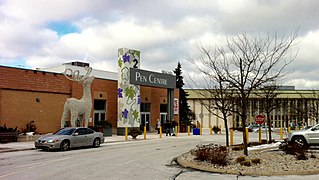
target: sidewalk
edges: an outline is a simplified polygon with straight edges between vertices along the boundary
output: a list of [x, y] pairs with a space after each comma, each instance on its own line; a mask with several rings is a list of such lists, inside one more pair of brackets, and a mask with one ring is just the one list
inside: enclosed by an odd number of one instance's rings
[[[0, 153], [17, 151], [30, 150], [31, 150], [35, 149], [34, 145], [34, 141], [27, 141], [23, 142], [16, 142], [0, 143]], [[140, 140], [144, 140], [144, 134], [137, 136], [137, 139], [135, 140], [130, 136], [127, 137], [127, 141], [125, 138], [125, 136], [123, 136], [113, 135], [108, 137], [104, 137], [105, 139], [104, 143], [105, 143], [126, 142]], [[159, 134], [155, 133], [148, 133], [146, 136], [146, 140], [155, 139], [160, 139], [159, 136]], [[163, 139], [165, 136], [166, 138], [165, 134], [162, 134]], [[184, 136], [186, 135], [181, 135]]]

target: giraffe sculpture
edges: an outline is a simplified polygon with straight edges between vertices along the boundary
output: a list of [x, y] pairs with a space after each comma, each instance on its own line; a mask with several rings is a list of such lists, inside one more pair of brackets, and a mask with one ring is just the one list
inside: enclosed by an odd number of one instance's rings
[[[70, 69], [66, 69], [64, 72], [65, 77], [70, 80], [75, 81], [83, 85], [83, 95], [81, 99], [71, 98], [67, 98], [67, 99], [64, 105], [64, 109], [63, 114], [61, 120], [61, 128], [65, 127], [65, 122], [70, 120], [70, 123], [71, 127], [76, 127], [76, 121], [80, 115], [81, 116], [82, 116], [85, 123], [84, 122], [84, 127], [88, 127], [88, 123], [92, 108], [92, 100], [90, 86], [94, 79], [94, 76], [89, 76], [90, 72], [91, 74], [92, 68], [90, 67], [85, 67], [85, 68], [87, 72], [84, 76], [79, 75], [79, 70], [74, 71], [74, 72]], [[72, 72], [71, 73], [71, 79], [67, 74], [68, 71]]]

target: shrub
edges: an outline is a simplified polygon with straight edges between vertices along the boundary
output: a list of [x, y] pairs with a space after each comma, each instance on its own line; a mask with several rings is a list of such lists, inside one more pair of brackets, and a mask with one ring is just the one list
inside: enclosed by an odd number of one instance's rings
[[295, 156], [297, 160], [306, 160], [309, 158], [306, 156], [306, 152], [308, 148], [306, 147], [301, 146], [296, 144], [294, 144], [291, 146], [286, 142], [283, 143], [278, 147], [282, 150], [287, 154], [290, 154]]
[[302, 147], [298, 145], [296, 145], [291, 148], [294, 149], [293, 152], [294, 150], [294, 154], [298, 161], [299, 160], [307, 160], [308, 158], [306, 155], [307, 148]]
[[253, 158], [255, 159], [251, 159], [251, 162], [254, 164], [260, 164], [261, 163], [261, 159], [257, 158]]
[[229, 153], [226, 147], [218, 145], [210, 144], [211, 145], [206, 145], [198, 147], [195, 149], [195, 153], [196, 159], [200, 160], [201, 161], [205, 161], [210, 162], [210, 163], [219, 165], [224, 166], [229, 162]]
[[240, 156], [236, 158], [236, 162], [240, 163], [246, 160], [246, 156]]
[[212, 130], [213, 130], [216, 135], [221, 129], [219, 127], [215, 126], [213, 126]]
[[32, 132], [36, 132], [37, 127], [36, 126], [34, 122], [35, 121], [31, 121], [27, 123], [26, 126], [22, 131], [23, 133]]
[[0, 132], [18, 132], [18, 127], [12, 128], [8, 128], [5, 123], [4, 126], [0, 126]]
[[142, 134], [141, 131], [140, 132], [138, 128], [132, 128], [128, 133], [128, 135], [131, 135], [133, 139], [136, 139], [137, 136]]
[[207, 148], [199, 148], [195, 153], [196, 159], [200, 160], [201, 161], [205, 161], [209, 158], [211, 149]]
[[240, 165], [245, 166], [251, 166], [251, 161], [249, 160], [244, 161], [240, 162]]
[[108, 121], [102, 120], [100, 122], [99, 120], [96, 124], [96, 126], [104, 128], [112, 127], [112, 123]]
[[244, 145], [239, 145], [231, 147], [232, 150], [235, 151], [239, 151], [244, 149]]
[[284, 142], [283, 142], [279, 145], [279, 149], [283, 151], [287, 154], [288, 154], [289, 146], [288, 142], [287, 141], [286, 139]]
[[257, 146], [261, 144], [258, 142], [249, 142], [248, 145], [249, 147], [253, 146]]

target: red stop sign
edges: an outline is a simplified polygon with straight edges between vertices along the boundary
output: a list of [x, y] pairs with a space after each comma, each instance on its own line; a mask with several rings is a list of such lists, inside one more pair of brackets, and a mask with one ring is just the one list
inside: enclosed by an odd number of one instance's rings
[[263, 124], [265, 119], [265, 116], [263, 115], [257, 115], [255, 118], [256, 125], [257, 124]]

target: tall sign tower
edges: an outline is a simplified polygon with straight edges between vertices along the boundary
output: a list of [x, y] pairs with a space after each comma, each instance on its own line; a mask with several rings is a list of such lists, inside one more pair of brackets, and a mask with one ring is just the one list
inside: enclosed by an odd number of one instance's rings
[[125, 127], [140, 127], [141, 122], [140, 111], [140, 105], [141, 101], [140, 96], [140, 85], [132, 84], [130, 82], [130, 69], [134, 68], [135, 69], [140, 69], [140, 51], [135, 50], [126, 48], [120, 48], [118, 51], [118, 87], [117, 91], [118, 101], [118, 110], [117, 133], [123, 135], [125, 132]]

